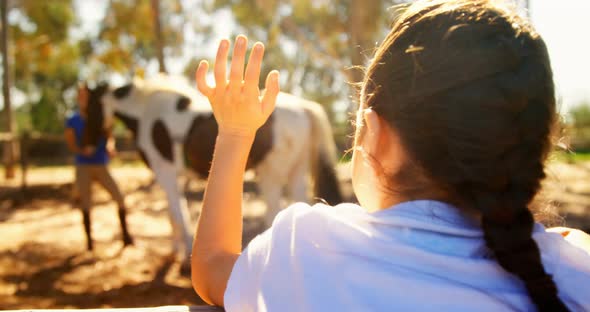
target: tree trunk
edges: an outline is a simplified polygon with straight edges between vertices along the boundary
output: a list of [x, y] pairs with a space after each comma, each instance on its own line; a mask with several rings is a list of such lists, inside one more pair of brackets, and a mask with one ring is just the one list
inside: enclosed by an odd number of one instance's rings
[[168, 73], [165, 65], [164, 56], [164, 45], [162, 35], [161, 21], [160, 14], [160, 0], [151, 0], [152, 11], [153, 13], [154, 31], [156, 48], [156, 52], [159, 65], [159, 72]]
[[0, 6], [1, 24], [2, 28], [0, 40], [2, 56], [3, 72], [3, 88], [4, 107], [5, 129], [8, 133], [14, 135], [4, 145], [5, 175], [5, 179], [11, 179], [15, 177], [14, 167], [15, 159], [15, 154], [14, 137], [15, 133], [12, 115], [10, 91], [11, 80], [10, 79], [10, 68], [8, 54], [8, 34], [7, 11], [7, 0], [0, 0]]
[[[379, 25], [381, 21], [377, 16], [383, 2], [379, 0], [352, 0], [350, 6], [349, 27], [348, 31], [351, 50], [349, 55], [352, 68], [349, 76], [353, 81], [349, 81], [355, 85], [363, 82], [367, 57], [374, 52], [370, 49], [373, 47], [375, 37], [378, 33]], [[355, 88], [352, 95], [354, 99], [358, 99], [360, 89]], [[348, 111], [353, 113], [356, 109], [356, 103], [350, 103]]]
[[349, 82], [356, 84], [361, 82], [363, 78], [363, 71], [358, 67], [362, 67], [364, 64], [362, 52], [367, 47], [363, 47], [363, 35], [366, 35], [364, 30], [366, 14], [367, 9], [363, 7], [370, 1], [360, 0], [352, 0], [350, 9], [349, 38], [351, 50], [350, 51], [350, 57], [352, 68], [352, 72], [350, 76], [353, 80]]

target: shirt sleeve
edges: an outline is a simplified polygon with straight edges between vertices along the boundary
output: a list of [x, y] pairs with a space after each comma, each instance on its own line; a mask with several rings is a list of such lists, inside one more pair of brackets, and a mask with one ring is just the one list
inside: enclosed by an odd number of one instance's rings
[[559, 294], [569, 308], [573, 311], [590, 311], [590, 298], [586, 289], [583, 285], [590, 285], [590, 255], [584, 250], [567, 242], [561, 237], [559, 237], [560, 242], [559, 259], [558, 265], [553, 277], [558, 287]]
[[271, 230], [269, 229], [252, 240], [244, 250], [234, 265], [228, 282], [224, 296], [224, 303], [226, 311], [258, 311], [256, 301], [252, 298], [256, 298], [260, 283], [260, 279], [263, 272], [265, 260], [269, 256], [271, 236]]
[[278, 214], [270, 228], [253, 239], [243, 251], [234, 265], [224, 295], [224, 305], [226, 311], [266, 311], [264, 295], [262, 291], [264, 284], [268, 284], [268, 276], [276, 276], [280, 267], [287, 264], [283, 259], [288, 256], [289, 245], [292, 235], [292, 227], [298, 214], [311, 208], [308, 204], [298, 203], [285, 209]]
[[74, 118], [75, 117], [71, 116], [67, 118], [65, 123], [65, 127], [68, 128], [74, 128]]

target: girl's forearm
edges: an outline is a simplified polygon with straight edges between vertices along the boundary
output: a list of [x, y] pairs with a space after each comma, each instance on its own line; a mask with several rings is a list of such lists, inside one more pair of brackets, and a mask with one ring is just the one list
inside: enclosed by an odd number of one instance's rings
[[206, 190], [204, 196], [203, 205], [198, 225], [195, 242], [196, 247], [208, 246], [208, 249], [216, 249], [239, 254], [242, 248], [241, 243], [243, 177], [249, 152], [255, 137], [250, 135], [229, 134], [221, 133], [217, 138], [215, 150]]
[[[253, 134], [225, 133], [221, 132], [217, 138], [215, 150], [208, 181], [204, 197], [203, 204], [196, 231], [192, 254], [192, 274], [193, 284], [203, 298], [211, 303], [222, 304], [223, 294], [226, 285], [214, 285], [228, 280], [233, 264], [241, 252], [242, 248], [242, 211], [243, 177], [246, 166], [248, 155], [254, 139]], [[232, 262], [231, 265], [219, 266], [219, 262]]]

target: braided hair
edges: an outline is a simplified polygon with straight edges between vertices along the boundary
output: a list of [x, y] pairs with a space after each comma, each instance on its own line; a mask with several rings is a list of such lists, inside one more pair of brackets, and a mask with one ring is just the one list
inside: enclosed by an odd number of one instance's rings
[[521, 279], [532, 301], [540, 311], [568, 311], [557, 295], [557, 288], [550, 275], [545, 272], [538, 247], [531, 236], [535, 221], [528, 207], [538, 191], [545, 176], [544, 162], [551, 147], [550, 133], [556, 118], [554, 89], [551, 68], [545, 44], [529, 25], [513, 11], [486, 0], [434, 1], [420, 1], [409, 7], [394, 24], [392, 30], [378, 49], [364, 81], [361, 103], [370, 107], [396, 131], [412, 162], [390, 178], [396, 181], [405, 181], [397, 191], [410, 198], [423, 197], [424, 186], [406, 182], [415, 173], [423, 174], [438, 190], [443, 190], [447, 200], [461, 208], [474, 210], [480, 215], [485, 241], [502, 268]]

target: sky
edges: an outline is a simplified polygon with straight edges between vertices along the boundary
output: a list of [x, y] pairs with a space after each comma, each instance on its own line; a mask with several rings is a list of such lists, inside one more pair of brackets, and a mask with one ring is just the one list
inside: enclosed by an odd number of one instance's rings
[[590, 19], [588, 15], [590, 11], [590, 0], [530, 0], [530, 15], [533, 24], [544, 39], [548, 47], [558, 95], [562, 101], [561, 112], [565, 111], [584, 100], [590, 101], [590, 41], [587, 36], [590, 29]]
[[[587, 32], [590, 28], [590, 19], [587, 14], [590, 10], [590, 0], [530, 0], [530, 19], [547, 44], [552, 64], [557, 91], [557, 95], [560, 100], [560, 111], [565, 114], [569, 109], [585, 100], [590, 101], [590, 42], [587, 38]], [[81, 19], [81, 27], [74, 32], [80, 35], [87, 33], [96, 33], [100, 22], [105, 12], [109, 0], [76, 0], [76, 9]], [[208, 54], [212, 57], [215, 51], [215, 46], [201, 47], [195, 47], [193, 39], [196, 35], [188, 29], [185, 33], [185, 54], [183, 58], [167, 60], [169, 71], [174, 74], [181, 74], [185, 64], [194, 49], [202, 49], [212, 52]], [[202, 17], [209, 19], [213, 18], [218, 21], [215, 36], [221, 38], [229, 35], [232, 25], [231, 15], [228, 11], [219, 13], [213, 17]], [[157, 72], [157, 65], [154, 61], [147, 70], [147, 74]], [[187, 4], [194, 4], [196, 0], [182, 0]]]

